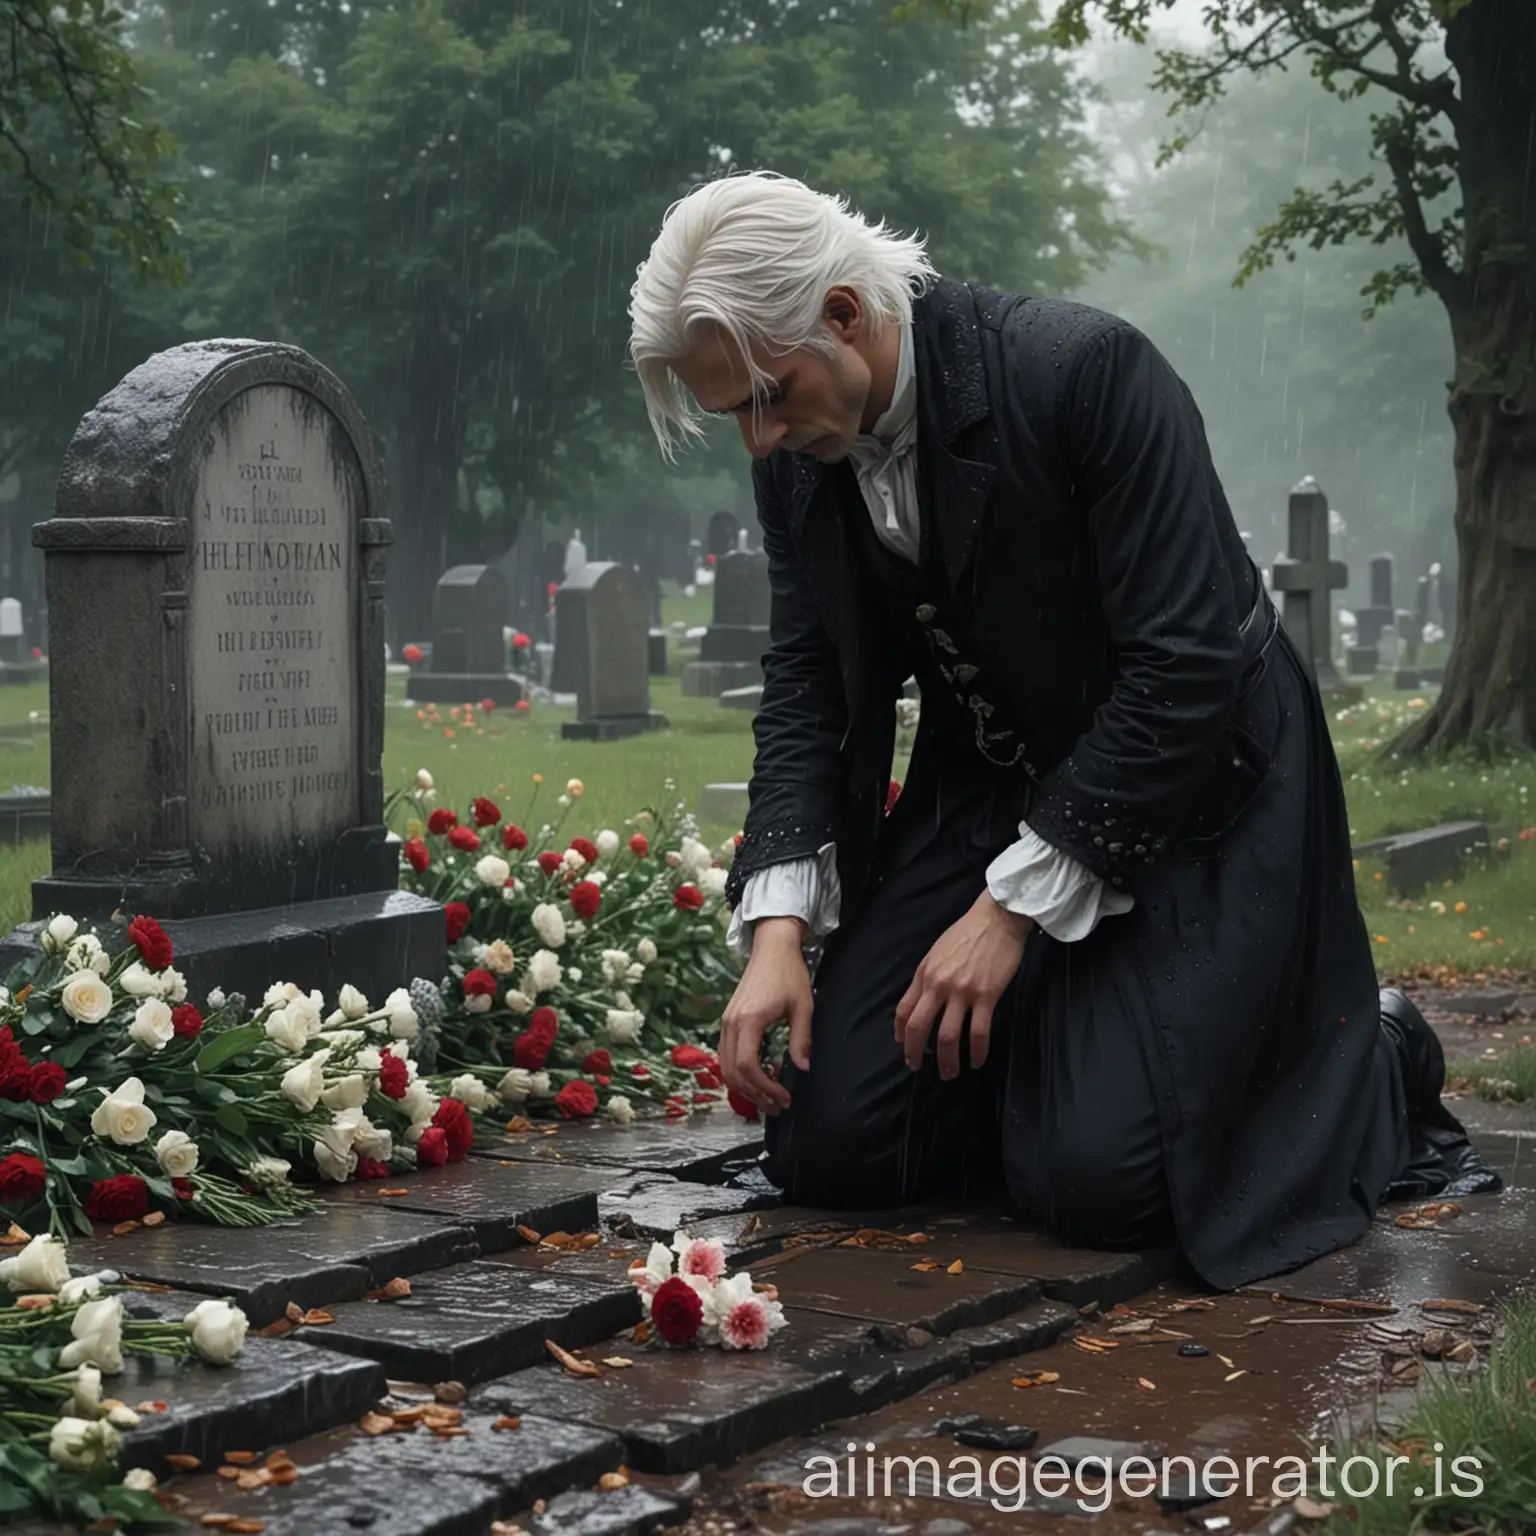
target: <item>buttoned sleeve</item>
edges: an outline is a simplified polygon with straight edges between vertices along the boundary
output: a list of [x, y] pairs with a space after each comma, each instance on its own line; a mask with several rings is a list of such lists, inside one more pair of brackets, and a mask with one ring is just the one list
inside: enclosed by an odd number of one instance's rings
[[828, 843], [814, 857], [792, 860], [766, 867], [746, 880], [740, 904], [734, 910], [727, 937], [728, 948], [742, 963], [750, 957], [755, 922], [769, 917], [790, 916], [806, 922], [805, 947], [814, 952], [840, 922], [840, 891], [834, 844]]

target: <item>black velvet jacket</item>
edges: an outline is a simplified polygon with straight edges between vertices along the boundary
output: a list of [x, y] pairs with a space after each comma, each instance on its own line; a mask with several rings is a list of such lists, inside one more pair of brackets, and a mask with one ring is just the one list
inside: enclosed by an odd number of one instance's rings
[[[1162, 857], [1219, 841], [1267, 771], [1268, 754], [1236, 718], [1246, 658], [1241, 630], [1260, 589], [1211, 461], [1200, 415], [1188, 390], [1148, 339], [1127, 322], [1088, 306], [939, 280], [914, 303], [919, 515], [938, 543], [937, 586], [917, 619], [942, 626], [946, 647], [981, 661], [991, 722], [1018, 744], [1018, 767], [1034, 781], [1028, 820], [1035, 831], [1116, 885], [1133, 892]], [[754, 465], [754, 487], [772, 584], [771, 631], [747, 821], [726, 891], [733, 906], [755, 871], [836, 842], [845, 923], [860, 903], [883, 815], [894, 741], [894, 703], [909, 668], [853, 548], [850, 516], [868, 517], [851, 468], [779, 450]]]

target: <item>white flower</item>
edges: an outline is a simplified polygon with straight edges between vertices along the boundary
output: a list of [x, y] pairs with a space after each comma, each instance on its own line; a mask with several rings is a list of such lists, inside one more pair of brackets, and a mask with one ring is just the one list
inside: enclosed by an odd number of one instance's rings
[[582, 981], [583, 972], [580, 967], [572, 966], [566, 966], [565, 979], [572, 985], [578, 984]]
[[636, 961], [629, 966], [624, 979], [632, 984], [640, 981], [644, 978], [645, 966], [641, 963]]
[[410, 1079], [414, 1080], [416, 1070], [414, 1062], [410, 1060], [409, 1042], [401, 1040], [392, 1042], [386, 1049], [389, 1054], [406, 1061], [410, 1071]]
[[681, 865], [682, 861], [680, 854], [674, 850], [668, 850], [665, 855], [665, 863], [671, 868], [677, 868]]
[[411, 1003], [408, 988], [399, 988], [388, 994], [383, 1007], [388, 1016], [390, 1033], [395, 1040], [413, 1041], [419, 1037], [420, 1031], [419, 1019]]
[[482, 884], [492, 887], [503, 887], [510, 876], [510, 865], [505, 859], [493, 854], [487, 854], [475, 864], [475, 875]]
[[607, 882], [608, 876], [606, 872], [599, 870], [592, 870], [586, 877], [588, 881], [600, 888]]
[[530, 1096], [537, 1098], [551, 1097], [552, 1093], [552, 1086], [549, 1074], [545, 1071], [540, 1071], [532, 1074], [530, 1080]]
[[254, 1188], [267, 1190], [285, 1188], [288, 1183], [288, 1176], [291, 1171], [291, 1163], [284, 1159], [267, 1156], [255, 1158], [244, 1170], [245, 1176]]
[[300, 995], [298, 987], [293, 983], [276, 982], [269, 987], [263, 997], [264, 1005], [269, 1006], [276, 1005], [281, 1006], [291, 1001]]
[[504, 999], [507, 1009], [517, 1015], [526, 1016], [532, 1012], [535, 1004], [533, 999], [520, 990], [513, 989], [508, 991]]
[[216, 987], [210, 991], [207, 997], [207, 1005], [210, 1011], [219, 1009], [224, 1006], [226, 999], [223, 989]]
[[193, 1348], [202, 1360], [215, 1365], [228, 1363], [241, 1354], [249, 1323], [243, 1311], [221, 1300], [210, 1299], [202, 1302], [185, 1317], [182, 1325], [192, 1336]]
[[281, 1093], [302, 1113], [308, 1113], [314, 1109], [325, 1086], [323, 1067], [330, 1052], [322, 1050], [296, 1064], [285, 1073], [280, 1084]]
[[284, 1010], [289, 1020], [291, 1028], [303, 1030], [306, 1040], [319, 1033], [322, 1027], [323, 1000], [317, 992], [306, 997], [301, 995], [290, 1001]]
[[61, 1001], [66, 1012], [79, 1023], [94, 1024], [105, 1018], [113, 1004], [113, 991], [94, 969], [82, 969], [69, 977], [62, 988]]
[[426, 768], [422, 768], [417, 771], [416, 780], [419, 790], [429, 790], [435, 788], [435, 782], [431, 773]]
[[614, 1007], [623, 1010], [634, 1010], [634, 1004], [629, 994], [622, 990], [617, 990], [615, 994]]
[[369, 1091], [367, 1081], [361, 1071], [347, 1075], [331, 1083], [322, 1091], [321, 1101], [328, 1109], [343, 1110], [358, 1108], [366, 1101]]
[[562, 854], [562, 863], [566, 869], [575, 872], [584, 870], [588, 864], [584, 855], [576, 849], [569, 848]]
[[625, 1095], [612, 1095], [606, 1103], [606, 1113], [621, 1126], [627, 1126], [635, 1120], [635, 1111], [630, 1100]]
[[103, 947], [99, 939], [93, 933], [84, 933], [77, 937], [65, 957], [65, 964], [71, 971], [92, 970], [104, 977], [111, 968], [111, 957]]
[[355, 1126], [345, 1123], [339, 1118], [313, 1142], [312, 1149], [315, 1161], [322, 1177], [341, 1183], [346, 1182], [356, 1170], [358, 1159], [353, 1147], [355, 1136]]
[[200, 1150], [196, 1142], [181, 1130], [169, 1130], [162, 1135], [155, 1147], [156, 1158], [162, 1170], [170, 1177], [187, 1177], [198, 1167]]
[[782, 1304], [754, 1290], [750, 1274], [743, 1270], [732, 1277], [720, 1279], [704, 1297], [706, 1322], [724, 1349], [761, 1349], [766, 1347], [772, 1334], [787, 1325]]
[[123, 1486], [134, 1491], [153, 1492], [158, 1485], [155, 1474], [147, 1468], [133, 1468], [124, 1473]]
[[[365, 1041], [367, 1037], [363, 1031], [352, 1029], [328, 1029], [325, 1033], [325, 1037], [329, 1045], [333, 1047], [355, 1046]], [[357, 1065], [361, 1066], [360, 1059]]]
[[122, 1403], [118, 1402], [111, 1406], [106, 1415], [107, 1420], [115, 1429], [131, 1429], [137, 1427], [141, 1421], [139, 1414]]
[[66, 914], [59, 914], [51, 919], [41, 939], [42, 948], [49, 953], [60, 953], [69, 945], [76, 935], [79, 925], [76, 919]]
[[531, 1091], [532, 1075], [528, 1070], [514, 1067], [507, 1072], [498, 1085], [497, 1092], [504, 1101], [510, 1103], [521, 1103], [529, 1097]]
[[602, 951], [602, 964], [605, 977], [610, 983], [617, 985], [625, 980], [630, 964], [630, 957], [626, 951], [610, 949]]
[[133, 1021], [126, 1032], [134, 1042], [153, 1052], [163, 1049], [174, 1036], [172, 1012], [167, 1003], [157, 998], [147, 998], [139, 1005]]
[[64, 1347], [59, 1359], [60, 1369], [69, 1370], [86, 1363], [94, 1365], [105, 1375], [117, 1374], [124, 1368], [121, 1347], [123, 1308], [119, 1298], [111, 1297], [89, 1301], [83, 1304], [75, 1314], [71, 1324], [72, 1342]]
[[95, 1299], [100, 1294], [103, 1284], [119, 1278], [113, 1270], [103, 1270], [84, 1276], [69, 1278], [59, 1288], [58, 1297], [62, 1305], [73, 1306], [87, 1300]]
[[559, 960], [551, 950], [543, 949], [536, 952], [529, 963], [523, 990], [532, 992], [534, 996], [559, 986], [562, 970]]
[[130, 995], [141, 999], [162, 997], [165, 990], [159, 974], [148, 970], [140, 961], [134, 961], [119, 975], [118, 985]]
[[68, 1406], [73, 1413], [83, 1418], [92, 1419], [100, 1416], [102, 1403], [102, 1376], [99, 1369], [89, 1364], [78, 1367], [72, 1396]]
[[343, 984], [337, 999], [338, 1007], [345, 1017], [350, 1020], [361, 1019], [371, 1011], [368, 999], [360, 990], [349, 984]]
[[502, 900], [509, 903], [515, 900], [518, 893], [524, 888], [521, 882], [514, 878], [502, 890]]
[[674, 1233], [673, 1250], [678, 1256], [678, 1273], [685, 1275], [697, 1275], [713, 1284], [724, 1277], [727, 1263], [724, 1245], [720, 1239], [691, 1238], [683, 1230]]
[[104, 1099], [94, 1112], [90, 1121], [92, 1132], [99, 1137], [108, 1138], [120, 1145], [134, 1145], [144, 1140], [158, 1118], [144, 1103], [145, 1086], [139, 1077], [130, 1077]]
[[515, 969], [515, 954], [511, 947], [503, 940], [497, 939], [485, 947], [482, 961], [483, 967], [496, 975], [508, 975]]
[[415, 1125], [423, 1125], [430, 1122], [438, 1107], [439, 1099], [426, 1082], [419, 1079], [408, 1085], [400, 1104]]
[[724, 866], [728, 867], [733, 864], [736, 852], [736, 844], [734, 836], [725, 840], [717, 851], [717, 857]]
[[557, 907], [548, 903], [542, 903], [535, 906], [531, 915], [531, 922], [542, 943], [551, 950], [560, 948], [566, 940], [566, 927], [563, 915]]
[[607, 1013], [607, 1034], [611, 1044], [622, 1046], [631, 1044], [638, 1038], [644, 1023], [643, 1017], [638, 1011], [626, 1009], [609, 1009]]
[[695, 837], [684, 837], [679, 852], [680, 863], [688, 872], [696, 876], [700, 875], [712, 866], [713, 856], [708, 847]]
[[475, 1075], [466, 1073], [454, 1078], [451, 1083], [449, 1092], [450, 1096], [461, 1101], [471, 1110], [485, 1110], [494, 1104], [495, 1098], [487, 1087]]
[[0, 1279], [12, 1292], [57, 1293], [70, 1279], [65, 1244], [53, 1234], [43, 1234], [35, 1237], [15, 1256], [0, 1261]]
[[393, 1135], [387, 1128], [376, 1126], [363, 1115], [359, 1114], [353, 1145], [359, 1156], [386, 1163], [390, 1158], [393, 1150]]
[[610, 857], [616, 853], [620, 845], [619, 835], [616, 831], [609, 829], [599, 831], [594, 841], [601, 857]]
[[377, 1048], [370, 1046], [359, 1052], [355, 1058], [355, 1062], [358, 1068], [365, 1073], [374, 1074], [380, 1071], [382, 1064], [382, 1054]]
[[161, 974], [162, 986], [162, 995], [169, 1001], [175, 1004], [185, 1003], [188, 993], [185, 977], [178, 971], [168, 966]]
[[467, 1012], [484, 1013], [489, 1012], [493, 1004], [493, 998], [490, 994], [479, 993], [466, 995], [463, 1001], [463, 1005]]
[[674, 1275], [673, 1252], [660, 1241], [653, 1241], [644, 1264], [636, 1263], [629, 1270], [629, 1277], [647, 1304], [661, 1284]]
[[296, 1018], [291, 1008], [279, 1008], [266, 1019], [264, 1026], [266, 1036], [283, 1051], [292, 1054], [302, 1050], [310, 1038], [305, 1019], [301, 1013]]
[[707, 895], [720, 895], [724, 893], [728, 879], [727, 870], [712, 867], [699, 872], [698, 881], [701, 890]]
[[56, 1465], [68, 1471], [89, 1472], [110, 1464], [116, 1457], [120, 1440], [118, 1433], [111, 1425], [100, 1419], [90, 1421], [73, 1416], [59, 1418], [51, 1427], [49, 1438], [49, 1457]]

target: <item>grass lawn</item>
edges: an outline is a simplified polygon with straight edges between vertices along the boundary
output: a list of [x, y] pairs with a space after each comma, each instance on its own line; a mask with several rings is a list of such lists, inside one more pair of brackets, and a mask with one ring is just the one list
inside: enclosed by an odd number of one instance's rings
[[[663, 614], [671, 638], [668, 677], [652, 679], [652, 706], [668, 717], [671, 729], [615, 743], [568, 742], [560, 738], [560, 723], [574, 716], [572, 709], [540, 706], [523, 715], [501, 710], [467, 727], [444, 711], [424, 719], [404, 703], [405, 675], [387, 675], [386, 787], [405, 788], [425, 766], [438, 781], [439, 803], [463, 808], [476, 793], [498, 798], [504, 812], [535, 826], [560, 814], [555, 802], [568, 778], [579, 777], [587, 787], [568, 824], [573, 832], [620, 826], [641, 807], [682, 804], [695, 812], [705, 783], [748, 779], [754, 754], [749, 716], [681, 695], [677, 623], [689, 627], [708, 622], [713, 596], [706, 586], [690, 598], [676, 592], [665, 600]], [[1441, 821], [1473, 819], [1487, 822], [1507, 845], [1456, 883], [1411, 903], [1389, 898], [1379, 870], [1363, 860], [1357, 874], [1362, 905], [1384, 972], [1443, 965], [1465, 973], [1493, 967], [1536, 968], [1536, 838], [1521, 842], [1519, 833], [1536, 823], [1536, 757], [1501, 764], [1402, 769], [1380, 760], [1380, 749], [1429, 699], [1378, 687], [1361, 705], [1335, 710], [1332, 717], [1355, 843]], [[46, 687], [0, 688], [0, 786], [49, 783]], [[47, 844], [0, 848], [0, 921], [6, 929], [29, 916], [31, 881], [49, 869]], [[700, 827], [712, 847], [739, 829], [722, 824]]]

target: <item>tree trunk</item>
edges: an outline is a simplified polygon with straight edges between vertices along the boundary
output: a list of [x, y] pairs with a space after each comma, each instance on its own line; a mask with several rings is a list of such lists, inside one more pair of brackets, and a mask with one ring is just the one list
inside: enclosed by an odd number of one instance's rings
[[1448, 26], [1447, 51], [1456, 68], [1461, 104], [1456, 130], [1466, 235], [1465, 265], [1447, 299], [1457, 359], [1449, 407], [1455, 434], [1456, 516], [1459, 562], [1456, 629], [1441, 695], [1432, 709], [1394, 748], [1405, 753], [1437, 752], [1492, 738], [1517, 746], [1536, 747], [1536, 178], [1536, 35], [1525, 0], [1473, 0]]

